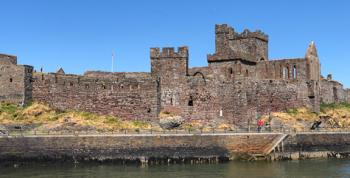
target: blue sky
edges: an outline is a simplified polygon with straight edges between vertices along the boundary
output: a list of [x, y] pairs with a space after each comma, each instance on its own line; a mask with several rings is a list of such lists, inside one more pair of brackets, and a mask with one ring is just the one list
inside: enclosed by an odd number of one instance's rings
[[114, 50], [116, 54], [116, 71], [150, 71], [149, 47], [174, 47], [186, 45], [190, 50], [190, 67], [207, 65], [206, 55], [214, 52], [214, 25], [220, 23], [227, 23], [239, 31], [247, 28], [251, 30], [260, 29], [269, 35], [269, 59], [280, 58], [303, 57], [310, 41], [315, 40], [321, 62], [323, 75], [333, 73], [333, 78], [342, 82], [346, 87], [350, 87], [349, 67], [350, 61], [350, 1], [295, 0], [291, 1], [276, 0], [266, 1], [259, 0], [253, 1], [222, 1], [218, 0], [206, 1], [193, 0], [159, 1], [153, 0], [141, 1], [127, 0], [123, 1], [79, 0], [0, 0], [0, 53], [14, 54], [18, 56], [19, 63], [33, 65], [37, 70], [42, 66], [46, 72], [54, 72], [60, 67], [64, 68], [67, 73], [81, 74], [87, 70], [111, 70], [111, 51]]

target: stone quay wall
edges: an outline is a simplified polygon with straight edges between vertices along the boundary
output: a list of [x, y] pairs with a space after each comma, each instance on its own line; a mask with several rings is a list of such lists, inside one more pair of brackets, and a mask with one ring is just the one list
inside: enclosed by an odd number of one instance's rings
[[336, 132], [314, 133], [310, 132], [310, 133], [289, 134], [283, 142], [283, 143], [276, 147], [275, 152], [271, 153], [271, 159], [277, 160], [292, 159], [294, 160], [297, 159], [326, 158], [350, 158], [350, 132]]
[[266, 160], [302, 159], [317, 158], [350, 158], [350, 133], [346, 132], [340, 133], [301, 133], [293, 134], [271, 133], [242, 133], [210, 134], [146, 134], [124, 135], [70, 135], [18, 136], [0, 136], [0, 161], [72, 161], [76, 162], [85, 161], [118, 161], [124, 163], [132, 162], [145, 163], [179, 163], [216, 162], [225, 160], [246, 159], [253, 159], [257, 160], [257, 156]]
[[215, 161], [233, 159], [238, 159], [241, 154], [257, 154], [262, 152], [268, 148], [281, 134], [265, 133], [267, 134], [252, 134], [203, 134], [199, 135], [191, 134], [176, 134], [170, 135], [164, 134], [156, 135], [158, 134], [122, 135], [108, 135], [100, 136], [96, 135], [84, 136], [16, 136], [0, 136], [0, 161], [43, 161], [47, 160], [92, 161], [114, 161], [112, 160], [142, 162], [152, 160], [181, 161], [179, 162], [198, 160], [211, 160]]

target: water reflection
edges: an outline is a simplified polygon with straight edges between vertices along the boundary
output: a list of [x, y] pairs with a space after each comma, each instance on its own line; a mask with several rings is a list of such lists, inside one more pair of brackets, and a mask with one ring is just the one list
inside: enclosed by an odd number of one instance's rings
[[350, 160], [306, 160], [304, 161], [263, 162], [231, 162], [223, 164], [217, 164], [191, 165], [187, 164], [183, 165], [167, 165], [142, 167], [134, 165], [130, 165], [126, 166], [109, 164], [34, 164], [19, 165], [17, 168], [12, 165], [8, 167], [0, 167], [0, 178], [10, 178], [8, 177], [18, 178], [22, 177], [29, 178], [64, 177], [98, 177], [105, 178], [112, 177], [133, 178], [137, 177], [148, 178], [209, 178], [254, 177], [264, 177], [268, 178], [275, 177], [315, 177], [319, 178], [324, 177], [350, 177]]

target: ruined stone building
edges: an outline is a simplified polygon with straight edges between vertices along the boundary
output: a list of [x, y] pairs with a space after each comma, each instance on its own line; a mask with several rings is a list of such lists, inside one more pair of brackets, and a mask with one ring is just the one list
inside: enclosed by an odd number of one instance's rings
[[65, 74], [63, 68], [54, 73], [33, 72], [32, 66], [18, 65], [16, 56], [0, 55], [0, 100], [13, 103], [24, 104], [33, 100], [46, 103], [58, 109], [79, 110], [103, 114], [114, 115], [124, 119], [131, 119], [150, 120], [157, 119], [158, 114], [164, 110], [182, 116], [187, 119], [224, 119], [234, 124], [243, 125], [250, 119], [256, 119], [259, 115], [270, 112], [285, 110], [289, 108], [307, 107], [316, 112], [320, 111], [320, 103], [336, 103], [349, 101], [349, 90], [343, 88], [342, 84], [332, 80], [330, 74], [326, 79], [320, 76], [320, 63], [315, 45], [313, 42], [308, 46], [305, 56], [300, 58], [271, 60], [268, 56], [268, 36], [260, 31], [251, 32], [245, 29], [241, 34], [237, 32], [230, 26], [224, 24], [215, 26], [215, 53], [207, 56], [208, 66], [188, 68], [189, 52], [187, 47], [171, 48], [150, 48], [151, 72], [114, 73], [95, 71], [89, 71], [82, 75]]

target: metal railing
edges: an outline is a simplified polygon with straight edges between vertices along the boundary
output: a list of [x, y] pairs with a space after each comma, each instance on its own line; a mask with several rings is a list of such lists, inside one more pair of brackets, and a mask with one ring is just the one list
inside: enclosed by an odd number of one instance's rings
[[311, 130], [306, 128], [301, 130], [287, 129], [282, 128], [278, 129], [272, 129], [271, 131], [267, 130], [263, 130], [259, 132], [257, 130], [239, 129], [232, 130], [228, 129], [214, 129], [216, 128], [208, 129], [197, 129], [191, 128], [189, 129], [178, 129], [166, 130], [144, 129], [126, 130], [126, 129], [106, 131], [64, 131], [36, 130], [20, 130], [22, 129], [16, 130], [0, 130], [0, 136], [28, 136], [53, 135], [51, 136], [58, 135], [72, 135], [76, 136], [83, 135], [128, 135], [151, 134], [194, 134], [198, 135], [203, 134], [211, 134], [248, 133], [287, 133], [291, 134], [304, 133], [334, 133], [339, 132], [343, 133], [348, 132], [350, 133], [350, 128], [322, 128]]

